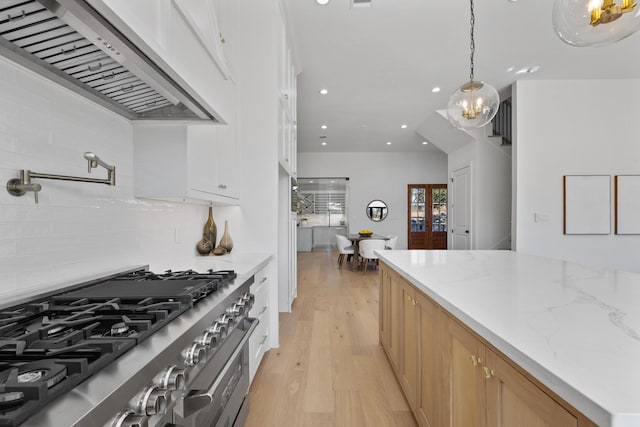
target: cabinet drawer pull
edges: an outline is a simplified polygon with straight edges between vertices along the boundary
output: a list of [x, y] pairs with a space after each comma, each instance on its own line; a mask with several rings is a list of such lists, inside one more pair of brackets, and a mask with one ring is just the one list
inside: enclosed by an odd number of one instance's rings
[[494, 371], [485, 366], [486, 367], [483, 367], [484, 374], [486, 379], [489, 379], [495, 374]]
[[262, 340], [261, 341], [259, 345], [263, 345], [266, 341], [268, 337], [268, 335], [264, 335]]
[[263, 308], [258, 315], [260, 316], [265, 313], [268, 308], [268, 306], [264, 306]]
[[475, 355], [471, 355], [470, 358], [472, 362], [473, 366], [477, 366], [478, 364], [478, 360]]
[[259, 284], [261, 284], [265, 282], [265, 281], [269, 278], [265, 276], [265, 277], [262, 278], [259, 282]]
[[220, 189], [225, 189], [225, 190], [227, 189], [227, 185], [225, 184], [219, 184], [218, 187]]

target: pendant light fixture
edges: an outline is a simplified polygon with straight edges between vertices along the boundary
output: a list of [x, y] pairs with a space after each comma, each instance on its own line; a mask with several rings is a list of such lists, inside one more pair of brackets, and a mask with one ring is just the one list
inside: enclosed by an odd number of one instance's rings
[[616, 42], [627, 37], [640, 29], [640, 9], [634, 0], [555, 0], [553, 14], [553, 26], [557, 34], [562, 40], [570, 45], [578, 47], [595, 46], [600, 46]]
[[470, 32], [471, 37], [470, 50], [470, 81], [465, 83], [456, 90], [450, 97], [447, 107], [447, 113], [448, 119], [452, 125], [460, 129], [466, 129], [479, 128], [484, 126], [490, 122], [496, 114], [500, 103], [499, 95], [494, 87], [481, 81], [474, 80], [474, 59], [475, 47], [474, 30], [475, 24], [474, 1], [470, 0], [470, 9], [471, 13], [470, 24], [471, 29]]

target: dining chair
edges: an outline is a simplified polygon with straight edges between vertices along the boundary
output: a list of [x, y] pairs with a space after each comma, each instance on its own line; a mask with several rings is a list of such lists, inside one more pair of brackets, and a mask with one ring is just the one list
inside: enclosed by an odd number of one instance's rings
[[348, 238], [342, 235], [336, 235], [336, 245], [339, 252], [338, 263], [341, 269], [344, 259], [345, 255], [347, 256], [347, 262], [349, 262], [354, 254], [354, 247], [351, 242]]
[[378, 262], [378, 258], [374, 251], [377, 250], [381, 250], [385, 248], [385, 240], [377, 239], [368, 239], [360, 242], [359, 247], [360, 251], [359, 254], [361, 261], [361, 268], [363, 269], [363, 273], [366, 273], [367, 268], [370, 261], [374, 261], [377, 267]]
[[394, 250], [396, 246], [398, 238], [398, 236], [389, 236], [389, 238], [386, 242], [386, 244], [385, 249], [392, 250]]

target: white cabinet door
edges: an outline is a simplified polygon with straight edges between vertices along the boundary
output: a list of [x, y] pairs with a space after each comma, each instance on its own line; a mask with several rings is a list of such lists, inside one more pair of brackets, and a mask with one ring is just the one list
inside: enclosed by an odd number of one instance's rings
[[238, 180], [237, 147], [235, 135], [235, 128], [232, 123], [228, 125], [188, 125], [188, 153], [190, 185], [192, 190], [235, 199], [238, 199]]
[[236, 129], [235, 124], [231, 123], [228, 125], [218, 127], [218, 140], [216, 158], [216, 193], [228, 197], [235, 198], [239, 198], [239, 160], [238, 141], [236, 137]]
[[249, 361], [250, 381], [252, 381], [259, 366], [265, 352], [270, 348], [269, 339], [270, 331], [269, 316], [271, 309], [269, 301], [269, 290], [271, 286], [270, 263], [254, 275], [254, 282], [251, 286], [250, 291], [254, 296], [255, 300], [252, 308], [249, 313], [249, 317], [256, 318], [259, 322], [258, 326], [249, 340], [249, 350], [250, 354]]
[[293, 302], [297, 296], [297, 253], [296, 249], [297, 235], [297, 217], [294, 215], [292, 215], [290, 221], [289, 244], [289, 256], [290, 260], [289, 267], [289, 295], [290, 307]]
[[214, 5], [217, 17], [219, 34], [222, 50], [231, 78], [235, 80], [235, 66], [238, 62], [239, 36], [238, 27], [239, 29], [239, 2], [236, 0], [214, 0]]
[[190, 190], [206, 193], [216, 194], [216, 166], [218, 146], [217, 136], [217, 127], [213, 126], [189, 126], [187, 129], [187, 150], [189, 182]]
[[283, 14], [281, 14], [278, 52], [278, 95], [279, 99], [278, 116], [278, 136], [279, 146], [278, 151], [280, 164], [292, 175], [296, 176], [297, 138], [296, 113], [297, 94], [296, 75], [292, 52], [289, 45], [289, 40], [287, 36], [287, 28], [285, 24]]
[[229, 20], [220, 25], [214, 0], [88, 0], [104, 17], [118, 28], [126, 32], [134, 44], [144, 48], [145, 53], [190, 95], [221, 123], [227, 123], [236, 108], [236, 97], [235, 84], [231, 76], [232, 66], [228, 63], [227, 51], [220, 39], [220, 29], [223, 25], [226, 33], [232, 34], [237, 31], [237, 14], [234, 18], [233, 8], [221, 4], [220, 10]]
[[134, 185], [136, 197], [195, 203], [211, 203], [225, 205], [233, 205], [239, 203], [238, 182], [237, 147], [235, 139], [235, 131], [231, 125], [156, 124], [134, 123]]

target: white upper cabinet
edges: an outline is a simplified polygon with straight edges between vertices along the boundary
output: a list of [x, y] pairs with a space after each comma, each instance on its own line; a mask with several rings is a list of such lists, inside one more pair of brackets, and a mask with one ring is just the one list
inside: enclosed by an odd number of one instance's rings
[[175, 81], [182, 86], [208, 111], [220, 122], [227, 123], [236, 109], [236, 90], [233, 72], [234, 49], [237, 44], [238, 1], [228, 0], [88, 0], [104, 17], [121, 30], [126, 30], [126, 35]]
[[297, 140], [297, 75], [294, 64], [292, 51], [289, 40], [286, 23], [283, 11], [281, 8], [278, 55], [279, 113], [278, 134], [279, 144], [278, 151], [280, 164], [288, 171], [290, 175], [296, 175]]
[[145, 123], [139, 122], [134, 125], [134, 191], [136, 197], [193, 203], [202, 203], [224, 205], [239, 205], [238, 146], [235, 136], [235, 128], [230, 125], [225, 125]]

